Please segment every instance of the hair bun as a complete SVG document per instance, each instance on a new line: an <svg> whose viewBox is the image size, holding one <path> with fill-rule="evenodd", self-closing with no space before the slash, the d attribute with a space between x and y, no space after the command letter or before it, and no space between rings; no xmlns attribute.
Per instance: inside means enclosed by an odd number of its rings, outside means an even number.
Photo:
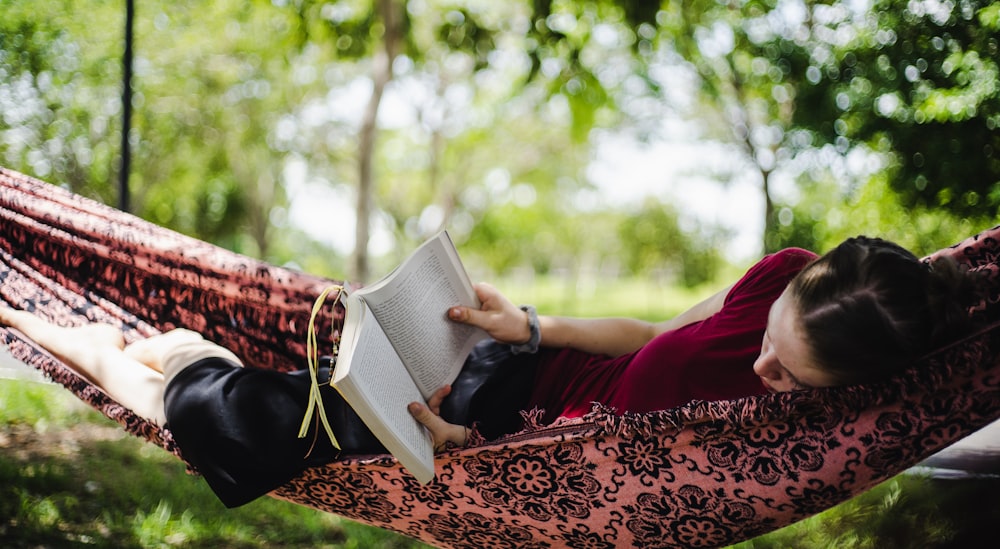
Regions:
<svg viewBox="0 0 1000 549"><path fill-rule="evenodd" d="M972 321L969 309L981 299L981 278L959 265L954 259L947 257L939 257L927 262L928 272L927 291L929 311L933 318L934 326L932 333L932 341L939 345L967 333Z"/></svg>

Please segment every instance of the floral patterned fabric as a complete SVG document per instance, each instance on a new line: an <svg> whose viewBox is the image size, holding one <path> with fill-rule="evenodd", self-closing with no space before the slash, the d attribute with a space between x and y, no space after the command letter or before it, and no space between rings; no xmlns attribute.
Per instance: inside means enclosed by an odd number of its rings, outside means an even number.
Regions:
<svg viewBox="0 0 1000 549"><path fill-rule="evenodd" d="M700 402L661 412L620 415L597 406L588 416L541 427L533 410L527 430L493 442L474 434L470 446L439 454L436 481L421 486L389 455L355 457L308 470L275 492L273 496L409 535L438 547L718 547L760 535L829 508L902 471L1000 416L1000 330L997 326L999 228L993 228L940 252L989 275L992 289L975 312L988 327L914 364L909 370L886 383L761 396L732 401ZM172 232L35 179L0 168L0 299L65 325L97 321L121 325L130 340L180 326L195 330L241 353L249 364L285 371L305 367L305 332L313 300L333 281L265 264ZM0 337L15 356L37 368L126 429L184 458L168 432L141 419L14 331L0 327ZM325 334L342 321L343 311L335 308L320 320Z"/></svg>

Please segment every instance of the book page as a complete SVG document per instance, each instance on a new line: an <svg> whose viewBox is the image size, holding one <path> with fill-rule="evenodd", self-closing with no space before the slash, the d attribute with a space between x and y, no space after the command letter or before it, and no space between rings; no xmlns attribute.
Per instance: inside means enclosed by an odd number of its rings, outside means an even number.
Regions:
<svg viewBox="0 0 1000 549"><path fill-rule="evenodd" d="M370 293L360 292L410 372L424 398L428 398L440 387L453 381L476 342L487 337L482 330L450 321L447 317L447 311L451 306L462 305L478 308L479 303L447 233L443 233L423 245L392 274Z"/></svg>
<svg viewBox="0 0 1000 549"><path fill-rule="evenodd" d="M387 449L421 482L427 482L434 475L433 444L428 431L410 415L407 409L408 403L424 400L387 338L363 303L355 302L348 305L349 314L358 317L357 330L346 348L342 348L332 380L333 384Z"/></svg>

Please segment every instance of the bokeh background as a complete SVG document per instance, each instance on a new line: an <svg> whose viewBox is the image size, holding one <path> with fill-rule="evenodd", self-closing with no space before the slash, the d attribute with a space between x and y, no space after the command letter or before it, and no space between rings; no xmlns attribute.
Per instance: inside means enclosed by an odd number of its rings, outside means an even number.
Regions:
<svg viewBox="0 0 1000 549"><path fill-rule="evenodd" d="M123 209L163 226L275 264L363 284L378 279L427 236L448 228L475 280L491 280L514 299L553 313L667 318L727 283L762 254L791 245L821 252L858 233L891 238L922 256L996 224L1000 201L1000 3L981 0L203 0L0 0L0 164ZM137 441L105 440L110 424L75 407L58 388L17 377L0 381L0 540L4 546L398 547L409 543L396 535L361 530L272 501L236 514L226 511L175 463ZM946 481L907 475L814 519L752 542L751 547L969 547L1000 515L995 476Z"/></svg>

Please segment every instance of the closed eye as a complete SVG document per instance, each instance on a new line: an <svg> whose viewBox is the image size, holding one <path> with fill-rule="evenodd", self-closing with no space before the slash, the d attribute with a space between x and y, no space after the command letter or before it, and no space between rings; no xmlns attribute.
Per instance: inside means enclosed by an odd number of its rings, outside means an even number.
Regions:
<svg viewBox="0 0 1000 549"><path fill-rule="evenodd" d="M789 370L783 366L781 367L784 373L788 378L793 386L793 390L799 390L812 389L812 387L799 381Z"/></svg>

